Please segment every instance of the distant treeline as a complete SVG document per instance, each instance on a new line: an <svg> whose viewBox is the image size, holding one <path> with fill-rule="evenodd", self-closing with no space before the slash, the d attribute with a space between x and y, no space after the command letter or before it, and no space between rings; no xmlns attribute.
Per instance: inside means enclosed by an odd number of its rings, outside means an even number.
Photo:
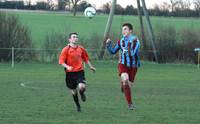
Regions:
<svg viewBox="0 0 200 124"><path fill-rule="evenodd" d="M21 9L36 10L38 9L43 10L48 10L50 9L50 5L49 7L48 4L44 2L38 2L34 5L29 4L25 5L24 2L25 1L7 1L3 2L0 2L0 8L7 9Z"/></svg>
<svg viewBox="0 0 200 124"><path fill-rule="evenodd" d="M65 0L65 2L58 0L58 5L56 5L51 2L38 2L34 5L30 4L32 3L26 3L25 5L24 1L8 1L0 2L0 8L9 9L18 9L37 10L52 10L57 11L55 10L66 11L72 11L76 13L76 11L84 11L84 9L92 5L86 1L78 0L78 3L72 6L71 5L70 0ZM185 17L200 17L200 0L193 0L197 2L192 3L194 4L190 3L184 2L184 0L170 0L173 1L170 5L170 3L164 3L160 5L154 5L154 7L150 9L149 10L149 15L152 16L166 16ZM125 8L118 4L116 5L115 14L120 15L137 15L139 10L131 5L127 5ZM107 14L110 12L111 4L110 2L103 4L101 8L96 11ZM192 4L194 6L192 10L191 8Z"/></svg>

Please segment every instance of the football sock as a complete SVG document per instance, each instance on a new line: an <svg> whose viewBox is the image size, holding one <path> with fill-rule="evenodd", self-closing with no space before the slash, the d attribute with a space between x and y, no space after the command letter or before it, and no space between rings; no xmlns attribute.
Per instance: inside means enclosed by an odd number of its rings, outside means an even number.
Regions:
<svg viewBox="0 0 200 124"><path fill-rule="evenodd" d="M80 107L78 96L77 92L76 94L73 94L73 98L75 103L77 107Z"/></svg>
<svg viewBox="0 0 200 124"><path fill-rule="evenodd" d="M130 87L128 86L130 85L125 85L124 88L124 92L126 100L128 104L132 104L131 91Z"/></svg>
<svg viewBox="0 0 200 124"><path fill-rule="evenodd" d="M85 92L85 88L79 90L80 95L81 95Z"/></svg>

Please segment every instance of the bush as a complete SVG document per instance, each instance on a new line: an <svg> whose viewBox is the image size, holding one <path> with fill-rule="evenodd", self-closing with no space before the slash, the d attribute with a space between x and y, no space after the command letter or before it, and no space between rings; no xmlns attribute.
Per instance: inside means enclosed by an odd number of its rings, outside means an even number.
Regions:
<svg viewBox="0 0 200 124"><path fill-rule="evenodd" d="M168 28L164 28L159 31L156 38L156 45L159 52L158 54L158 58L160 62L172 62L176 60L176 54L174 54L177 46L176 38L177 36L176 37L176 32L175 28L171 27L166 27Z"/></svg>
<svg viewBox="0 0 200 124"><path fill-rule="evenodd" d="M43 46L43 49L45 49L45 51L43 59L45 61L52 62L56 62L58 61L58 57L60 53L62 48L68 44L68 42L67 40L69 32L67 31L66 30L64 34L56 32L53 32L49 34L47 34L45 42ZM84 38L79 38L79 44L86 48L89 54L91 59L96 59L98 56L101 45L101 38L97 33L93 33L88 39Z"/></svg>
<svg viewBox="0 0 200 124"><path fill-rule="evenodd" d="M174 27L167 27L165 28L161 28L156 34L156 45L158 52L158 56L159 62L163 63L170 62L185 62L190 63L196 61L196 55L194 52L194 48L199 47L200 47L200 37L198 34L199 31L192 30L188 29L183 29L178 32L176 31Z"/></svg>
<svg viewBox="0 0 200 124"><path fill-rule="evenodd" d="M180 56L182 60L187 61L185 62L190 62L197 61L196 59L197 57L195 52L194 54L194 50L196 47L200 48L200 39L199 32L198 30L182 29L179 34L180 36L180 40L179 42L181 43L180 48L182 50L178 51L182 53L179 54L183 56Z"/></svg>
<svg viewBox="0 0 200 124"><path fill-rule="evenodd" d="M45 41L43 45L43 49L45 49L45 51L43 57L43 61L52 62L57 62L58 60L58 55L61 50L65 45L66 47L67 41L66 41L68 37L66 34L59 33L57 32L53 32L48 34L47 33Z"/></svg>
<svg viewBox="0 0 200 124"><path fill-rule="evenodd" d="M9 16L4 13L0 12L0 40L1 48L9 48L13 47L18 48L30 48L33 46L31 40L30 32L29 32L28 28L20 24L18 18L9 15ZM34 55L29 52L25 52L21 49L16 49L15 52L15 60L17 61L21 61L25 59L27 59L31 56L33 56ZM0 53L0 61L7 61L11 60L11 50L7 49L3 49Z"/></svg>

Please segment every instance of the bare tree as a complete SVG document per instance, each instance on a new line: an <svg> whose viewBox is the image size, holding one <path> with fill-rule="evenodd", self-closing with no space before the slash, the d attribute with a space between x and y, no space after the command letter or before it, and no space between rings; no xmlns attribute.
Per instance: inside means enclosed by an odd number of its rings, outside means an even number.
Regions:
<svg viewBox="0 0 200 124"><path fill-rule="evenodd" d="M200 11L200 0L194 0L193 4L194 2L194 7L196 11Z"/></svg>
<svg viewBox="0 0 200 124"><path fill-rule="evenodd" d="M172 13L179 2L179 0L170 0L170 5L171 3L170 7L171 5L171 11Z"/></svg>
<svg viewBox="0 0 200 124"><path fill-rule="evenodd" d="M103 4L102 9L105 13L109 13L111 8L111 2L106 2L108 3Z"/></svg>
<svg viewBox="0 0 200 124"><path fill-rule="evenodd" d="M170 4L166 2L164 2L160 5L160 9L163 10L169 10L170 6Z"/></svg>
<svg viewBox="0 0 200 124"><path fill-rule="evenodd" d="M190 9L192 4L191 0L185 0L185 7L186 9Z"/></svg>
<svg viewBox="0 0 200 124"><path fill-rule="evenodd" d="M65 10L67 6L71 5L70 4L70 0L58 0L58 9L61 10Z"/></svg>
<svg viewBox="0 0 200 124"><path fill-rule="evenodd" d="M179 9L180 8L181 10L185 10L188 9L186 10L190 9L191 5L192 4L190 0L186 0L182 1L184 0L179 0L177 5Z"/></svg>
<svg viewBox="0 0 200 124"><path fill-rule="evenodd" d="M70 0L72 5L73 5L73 15L76 16L77 8L78 2L82 0Z"/></svg>
<svg viewBox="0 0 200 124"><path fill-rule="evenodd" d="M48 8L50 10L54 9L54 5L53 0L47 0Z"/></svg>

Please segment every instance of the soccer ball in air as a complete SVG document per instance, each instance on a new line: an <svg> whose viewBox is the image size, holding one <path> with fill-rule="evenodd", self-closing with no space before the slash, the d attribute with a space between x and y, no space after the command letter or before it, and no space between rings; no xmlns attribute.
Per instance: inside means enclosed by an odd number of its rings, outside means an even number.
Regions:
<svg viewBox="0 0 200 124"><path fill-rule="evenodd" d="M91 7L87 7L84 11L84 15L89 18L91 19L92 18L96 15L96 11L95 8Z"/></svg>

